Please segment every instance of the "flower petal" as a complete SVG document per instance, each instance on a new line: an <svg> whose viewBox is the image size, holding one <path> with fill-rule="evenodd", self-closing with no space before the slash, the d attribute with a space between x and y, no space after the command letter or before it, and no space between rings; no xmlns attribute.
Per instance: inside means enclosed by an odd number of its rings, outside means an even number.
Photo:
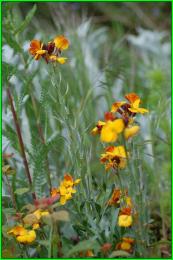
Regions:
<svg viewBox="0 0 173 260"><path fill-rule="evenodd" d="M69 45L69 42L67 38L66 38L62 35L58 36L54 39L54 41L56 48L61 49L59 50L63 50L68 49Z"/></svg>

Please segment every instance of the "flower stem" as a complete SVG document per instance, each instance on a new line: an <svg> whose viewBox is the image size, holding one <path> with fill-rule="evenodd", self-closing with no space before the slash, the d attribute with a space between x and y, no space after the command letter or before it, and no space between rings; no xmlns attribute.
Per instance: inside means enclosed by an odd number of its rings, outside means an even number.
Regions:
<svg viewBox="0 0 173 260"><path fill-rule="evenodd" d="M21 153L21 155L23 159L23 163L25 168L26 176L27 176L30 187L31 189L32 187L32 180L31 175L29 169L28 163L26 157L24 145L21 133L21 131L19 123L15 109L13 104L13 100L10 89L8 86L7 90L7 94L11 109L15 125L18 139L20 147ZM36 199L36 195L35 192L32 192L33 201L34 200Z"/></svg>

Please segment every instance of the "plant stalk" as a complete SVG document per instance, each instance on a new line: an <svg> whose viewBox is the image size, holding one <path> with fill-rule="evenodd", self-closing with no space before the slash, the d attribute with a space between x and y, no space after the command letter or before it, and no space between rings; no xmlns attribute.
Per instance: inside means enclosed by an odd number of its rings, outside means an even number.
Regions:
<svg viewBox="0 0 173 260"><path fill-rule="evenodd" d="M31 175L29 169L28 163L26 158L25 149L23 141L20 127L16 112L13 103L13 99L11 94L10 87L8 87L7 90L7 95L10 105L14 121L16 129L18 139L20 147L22 159L23 159L23 163L25 168L26 176L27 176L30 187L31 189L32 187L32 180ZM33 201L34 200L36 200L36 196L35 192L32 192Z"/></svg>

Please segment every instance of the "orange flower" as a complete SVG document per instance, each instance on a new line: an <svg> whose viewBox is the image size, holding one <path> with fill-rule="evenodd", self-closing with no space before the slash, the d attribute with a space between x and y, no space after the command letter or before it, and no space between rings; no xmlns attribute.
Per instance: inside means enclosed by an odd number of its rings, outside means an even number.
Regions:
<svg viewBox="0 0 173 260"><path fill-rule="evenodd" d="M134 93L130 93L125 96L125 97L130 103L130 108L128 108L129 111L133 113L139 113L143 114L149 112L148 110L144 108L140 108L139 105L141 102L141 98L140 100L139 96Z"/></svg>
<svg viewBox="0 0 173 260"><path fill-rule="evenodd" d="M68 48L69 44L69 42L65 37L61 35L62 36L57 36L54 40L49 42L46 44L44 44L37 40L33 40L31 41L29 51L31 55L33 55L35 60L39 60L42 56L44 59L47 63L52 62L57 62L61 64L63 64L66 62L67 58L65 57L61 57L61 51L65 50Z"/></svg>
<svg viewBox="0 0 173 260"><path fill-rule="evenodd" d="M29 51L31 55L33 55L35 60L39 60L46 52L47 51L42 49L43 45L44 44L37 40L32 40L30 44L30 46Z"/></svg>
<svg viewBox="0 0 173 260"><path fill-rule="evenodd" d="M121 193L122 193L120 189L114 189L113 193L111 197L108 202L109 203L107 204L112 206L113 205L117 206L120 202Z"/></svg>
<svg viewBox="0 0 173 260"><path fill-rule="evenodd" d="M123 105L127 102L124 101L118 101L114 103L113 104L111 109L111 113L112 112L116 113L122 106Z"/></svg>

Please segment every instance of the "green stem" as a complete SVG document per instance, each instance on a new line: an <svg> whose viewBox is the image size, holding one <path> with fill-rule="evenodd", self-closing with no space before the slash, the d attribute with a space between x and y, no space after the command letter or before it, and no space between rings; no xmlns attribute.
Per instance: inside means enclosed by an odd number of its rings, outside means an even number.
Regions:
<svg viewBox="0 0 173 260"><path fill-rule="evenodd" d="M52 245L53 231L53 220L50 227L49 241L48 254L48 258L51 258L52 254Z"/></svg>

